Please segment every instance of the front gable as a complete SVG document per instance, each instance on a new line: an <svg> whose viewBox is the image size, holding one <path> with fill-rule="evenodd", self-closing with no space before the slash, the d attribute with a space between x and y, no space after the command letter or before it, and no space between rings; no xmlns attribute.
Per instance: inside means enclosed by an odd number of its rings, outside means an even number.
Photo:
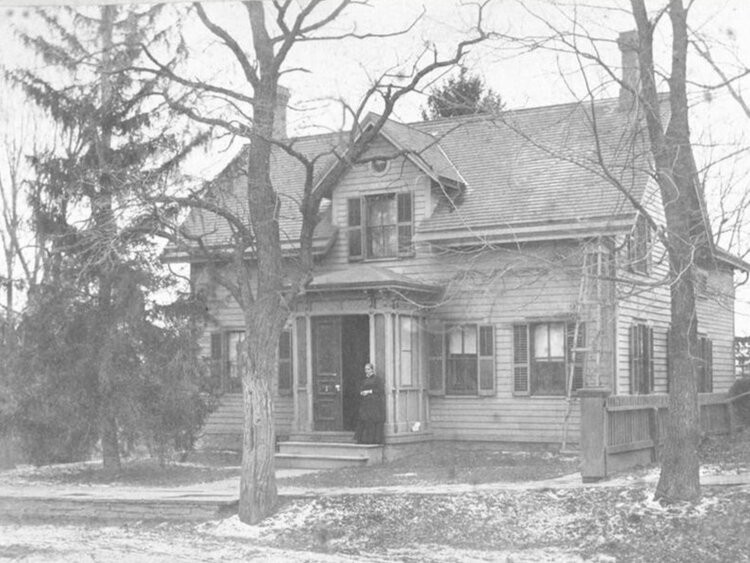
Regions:
<svg viewBox="0 0 750 563"><path fill-rule="evenodd" d="M331 194L332 223L341 233L328 260L335 262L345 263L356 261L399 259L414 254L412 240L415 227L429 214L435 204L431 189L431 178L398 148L381 135L362 156L361 163L353 165L344 173Z"/></svg>

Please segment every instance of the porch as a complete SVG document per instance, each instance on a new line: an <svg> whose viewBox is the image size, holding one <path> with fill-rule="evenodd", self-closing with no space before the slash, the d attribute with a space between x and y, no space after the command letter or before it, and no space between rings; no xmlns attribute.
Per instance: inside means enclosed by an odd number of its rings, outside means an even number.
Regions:
<svg viewBox="0 0 750 563"><path fill-rule="evenodd" d="M276 403L276 423L279 440L277 467L319 468L382 462L384 446L429 440L431 436L429 421L427 326L424 308L440 291L437 287L425 285L385 269L363 265L350 270L317 276L309 285L308 291L289 320L284 354L280 358L288 385L280 385ZM385 445L361 445L353 443L359 404L359 389L366 363L374 364L385 391ZM243 413L240 393L227 393L205 426L201 445L238 451L241 447Z"/></svg>

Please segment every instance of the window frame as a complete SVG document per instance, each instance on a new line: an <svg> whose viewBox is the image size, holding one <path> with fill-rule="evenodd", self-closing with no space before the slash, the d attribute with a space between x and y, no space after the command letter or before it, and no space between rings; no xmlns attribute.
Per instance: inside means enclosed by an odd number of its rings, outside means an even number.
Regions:
<svg viewBox="0 0 750 563"><path fill-rule="evenodd" d="M512 347L511 351L512 375L512 388L514 396L525 396L562 398L566 397L572 373L572 384L571 391L573 395L583 387L583 369L586 351L580 351L573 355L573 348L584 348L586 340L586 322L579 322L578 342L574 343L576 321L570 319L552 318L530 320L512 324ZM548 354L546 358L535 358L534 332L539 326L548 325L548 340L550 327L558 324L563 324L563 332L562 339L564 356L552 356ZM553 362L562 363L564 372L562 392L551 393L535 391L539 387L537 380L541 375L536 364L550 366Z"/></svg>
<svg viewBox="0 0 750 563"><path fill-rule="evenodd" d="M428 390L430 394L457 397L488 396L496 394L496 332L494 324L467 322L448 322L444 323L428 323L426 349L428 372ZM456 370L462 365L470 367L473 386L457 390L455 385L457 374ZM451 353L451 334L457 330L461 332L461 353ZM473 345L469 342L474 351L466 352L467 347L466 330L474 329Z"/></svg>
<svg viewBox="0 0 750 563"><path fill-rule="evenodd" d="M234 345L236 348L244 339L245 329L227 328L210 332L211 360L211 371L212 377L217 378L222 392L227 393L241 392L241 377L237 372L240 364L238 352L234 356L234 362L230 350L232 346L233 335L240 335ZM293 368L294 344L293 330L290 326L284 328L280 336L278 354L278 362L276 388L279 395L292 395L294 375ZM282 387L282 363L288 371L289 387ZM282 347L284 339L288 339L288 357L282 357Z"/></svg>
<svg viewBox="0 0 750 563"><path fill-rule="evenodd" d="M412 191L390 191L370 194L347 199L347 251L349 261L372 261L396 259L403 257L413 256L414 252L412 241L414 221L414 199ZM394 222L386 224L370 225L370 205L376 201L392 198L395 207ZM375 230L388 234L388 246L384 254L373 254L371 242L375 239Z"/></svg>

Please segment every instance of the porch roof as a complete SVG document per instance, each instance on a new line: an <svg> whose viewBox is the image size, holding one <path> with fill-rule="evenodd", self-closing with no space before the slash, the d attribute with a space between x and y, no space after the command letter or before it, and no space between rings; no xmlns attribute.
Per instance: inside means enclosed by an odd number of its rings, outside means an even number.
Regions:
<svg viewBox="0 0 750 563"><path fill-rule="evenodd" d="M382 290L411 291L436 294L442 290L441 286L434 285L425 283L387 268L374 266L369 264L357 264L346 269L318 274L314 276L312 280L307 286L307 291L322 292L348 290Z"/></svg>

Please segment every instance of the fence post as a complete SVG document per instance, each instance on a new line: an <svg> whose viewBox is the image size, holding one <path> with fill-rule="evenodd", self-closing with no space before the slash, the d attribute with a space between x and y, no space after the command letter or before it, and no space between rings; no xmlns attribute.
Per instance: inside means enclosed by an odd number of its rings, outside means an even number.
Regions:
<svg viewBox="0 0 750 563"><path fill-rule="evenodd" d="M581 474L583 482L591 482L607 478L606 457L607 433L607 423L606 400L611 393L609 389L601 387L582 388L578 392L578 396L581 402L581 426L580 430L581 442L580 454L581 458Z"/></svg>

